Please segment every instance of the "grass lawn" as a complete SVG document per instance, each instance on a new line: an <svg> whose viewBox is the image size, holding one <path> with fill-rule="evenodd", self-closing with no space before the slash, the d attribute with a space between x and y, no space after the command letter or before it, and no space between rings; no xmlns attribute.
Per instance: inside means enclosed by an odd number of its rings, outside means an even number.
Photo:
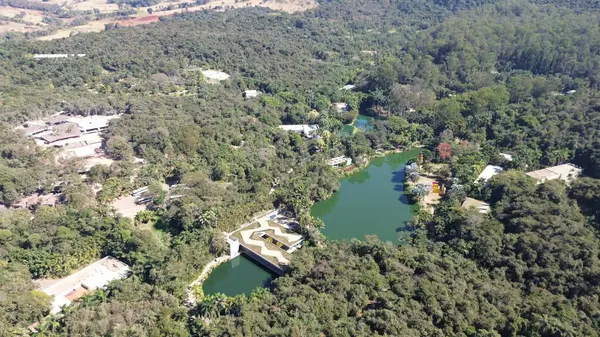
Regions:
<svg viewBox="0 0 600 337"><path fill-rule="evenodd" d="M170 234L161 230L156 228L155 226L155 222L151 221L150 221L146 223L137 222L137 227L141 230L146 230L150 231L157 240L159 242L160 242L163 247L167 247L167 246L171 239Z"/></svg>

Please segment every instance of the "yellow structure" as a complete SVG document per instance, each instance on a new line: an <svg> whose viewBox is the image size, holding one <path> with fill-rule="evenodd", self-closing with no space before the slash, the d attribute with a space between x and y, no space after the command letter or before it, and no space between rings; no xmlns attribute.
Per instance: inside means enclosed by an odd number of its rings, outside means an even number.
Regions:
<svg viewBox="0 0 600 337"><path fill-rule="evenodd" d="M432 192L435 193L440 194L441 191L440 186L438 182L432 182Z"/></svg>

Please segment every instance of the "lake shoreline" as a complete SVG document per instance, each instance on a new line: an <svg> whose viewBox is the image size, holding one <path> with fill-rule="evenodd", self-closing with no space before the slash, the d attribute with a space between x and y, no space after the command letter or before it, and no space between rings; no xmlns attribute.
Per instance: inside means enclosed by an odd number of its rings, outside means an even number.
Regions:
<svg viewBox="0 0 600 337"><path fill-rule="evenodd" d="M352 169L344 171L339 171L342 175L341 179L347 176L357 173L366 168L370 165L372 160L378 158L385 157L389 155L406 152L418 149L421 146L417 144L405 149L397 149L381 151L371 155L366 159L364 164L360 165L352 165L353 167Z"/></svg>
<svg viewBox="0 0 600 337"><path fill-rule="evenodd" d="M196 285L202 287L207 278L209 277L211 272L219 266L224 263L231 260L231 256L221 256L212 260L205 265L199 277L191 283L189 285L186 291L187 292L186 297L186 303L190 305L196 304L198 300L194 295L193 289Z"/></svg>
<svg viewBox="0 0 600 337"><path fill-rule="evenodd" d="M406 229L406 223L418 212L418 205L409 202L407 197L404 193L404 165L418 155L418 148L413 147L406 149L394 149L385 152L381 151L371 156L365 164L340 176L340 188L329 197L313 204L311 208L311 215L321 219L325 222L325 228L320 232L327 238L333 240L342 240L355 238L361 240L367 235L376 235L383 241L396 241L398 234Z"/></svg>

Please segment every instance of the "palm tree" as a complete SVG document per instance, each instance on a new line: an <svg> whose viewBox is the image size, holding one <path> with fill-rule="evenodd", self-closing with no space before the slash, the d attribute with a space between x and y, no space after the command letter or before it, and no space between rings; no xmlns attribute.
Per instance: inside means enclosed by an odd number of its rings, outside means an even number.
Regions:
<svg viewBox="0 0 600 337"><path fill-rule="evenodd" d="M84 308L87 307L95 306L97 304L96 299L96 297L92 295L87 295L82 298L82 305Z"/></svg>
<svg viewBox="0 0 600 337"><path fill-rule="evenodd" d="M230 309L230 314L237 316L239 316L241 312L241 309L244 303L246 303L247 297L243 294L239 294L241 295L237 295L231 300Z"/></svg>
<svg viewBox="0 0 600 337"><path fill-rule="evenodd" d="M262 287L260 287L251 292L250 301L256 303L262 301L271 294L268 290L269 289Z"/></svg>
<svg viewBox="0 0 600 337"><path fill-rule="evenodd" d="M60 327L60 322L59 322L57 317L53 315L50 315L41 322L36 328L37 332L34 335L37 337L42 337L51 336L56 332L57 332Z"/></svg>
<svg viewBox="0 0 600 337"><path fill-rule="evenodd" d="M217 306L214 300L214 295L207 295L198 306L199 311L202 316L203 317L210 318L214 318L218 316L219 315Z"/></svg>
<svg viewBox="0 0 600 337"><path fill-rule="evenodd" d="M110 290L98 289L100 290L97 290L95 295L96 297L100 302L101 303L106 303L107 300L110 293Z"/></svg>
<svg viewBox="0 0 600 337"><path fill-rule="evenodd" d="M217 312L217 316L219 316L222 314L228 314L230 310L231 306L231 303L230 298L225 295L221 293L217 293L214 297L214 301L218 311Z"/></svg>
<svg viewBox="0 0 600 337"><path fill-rule="evenodd" d="M218 222L218 215L216 211L209 209L208 210L204 210L200 215L198 220L202 227L216 227Z"/></svg>

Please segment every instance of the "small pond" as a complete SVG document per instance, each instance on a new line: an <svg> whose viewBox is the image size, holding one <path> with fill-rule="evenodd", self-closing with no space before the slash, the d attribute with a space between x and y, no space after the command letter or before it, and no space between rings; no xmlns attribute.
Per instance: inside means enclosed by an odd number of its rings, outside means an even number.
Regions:
<svg viewBox="0 0 600 337"><path fill-rule="evenodd" d="M259 265L243 255L241 255L216 267L210 274L203 284L203 290L205 294L209 294L222 293L229 296L234 296L242 293L249 295L255 289L259 287L268 287L274 275L266 269Z"/></svg>

